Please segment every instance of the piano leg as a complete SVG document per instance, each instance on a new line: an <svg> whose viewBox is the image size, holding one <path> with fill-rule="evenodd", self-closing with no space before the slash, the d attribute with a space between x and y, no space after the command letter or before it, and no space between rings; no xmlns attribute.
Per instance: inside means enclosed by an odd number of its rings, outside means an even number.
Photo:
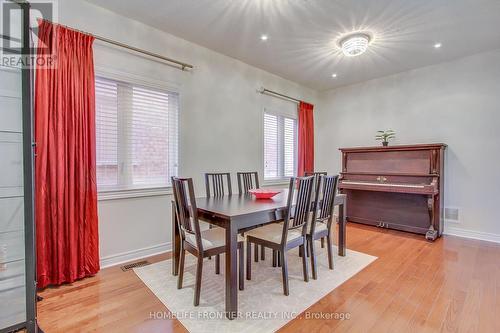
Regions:
<svg viewBox="0 0 500 333"><path fill-rule="evenodd" d="M434 201L435 203L434 196L429 196L427 203L428 203L428 209L430 220L430 226L428 231L427 231L425 236L427 240L432 241L436 240L438 233L436 229L435 231L434 224L435 208Z"/></svg>

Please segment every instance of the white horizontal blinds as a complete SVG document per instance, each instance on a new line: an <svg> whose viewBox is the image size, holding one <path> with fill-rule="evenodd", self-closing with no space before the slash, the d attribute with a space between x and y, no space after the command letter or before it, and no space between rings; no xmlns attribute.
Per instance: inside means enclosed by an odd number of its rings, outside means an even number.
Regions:
<svg viewBox="0 0 500 333"><path fill-rule="evenodd" d="M283 144L284 158L284 177L293 177L296 173L296 158L297 136L297 128L295 119L288 118L284 118L283 134L284 140Z"/></svg>
<svg viewBox="0 0 500 333"><path fill-rule="evenodd" d="M115 82L98 77L95 84L96 106L96 151L97 173L98 184L106 186L118 186L118 111L118 87Z"/></svg>
<svg viewBox="0 0 500 333"><path fill-rule="evenodd" d="M117 87L118 157L118 183L115 188L109 188L98 179L98 184L104 185L100 188L106 190L121 189L164 187L170 185L170 177L177 175L178 137L178 120L179 98L178 93L122 82L114 81Z"/></svg>
<svg viewBox="0 0 500 333"><path fill-rule="evenodd" d="M267 179L276 179L295 176L296 172L297 150L297 123L296 119L280 115L267 113L264 114L264 177Z"/></svg>
<svg viewBox="0 0 500 333"><path fill-rule="evenodd" d="M265 113L264 116L264 178L275 178L279 177L279 148L278 125L278 118L277 116Z"/></svg>

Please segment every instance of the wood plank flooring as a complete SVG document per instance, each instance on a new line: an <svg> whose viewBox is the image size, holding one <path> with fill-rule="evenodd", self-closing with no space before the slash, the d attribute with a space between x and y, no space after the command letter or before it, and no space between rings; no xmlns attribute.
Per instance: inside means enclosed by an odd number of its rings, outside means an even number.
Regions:
<svg viewBox="0 0 500 333"><path fill-rule="evenodd" d="M347 244L348 248L380 257L376 261L312 306L303 314L283 327L279 332L500 332L500 244L446 236L433 243L426 242L422 236L395 231L349 224L347 231ZM39 294L45 299L38 303L38 316L40 327L46 332L186 332L185 328L175 319L155 319L153 314L169 312L132 271L124 272L118 267L112 267L101 271L97 276L57 288L48 288ZM323 317L337 313L350 316L348 320L327 319ZM167 259L169 254L148 258L153 262Z"/></svg>

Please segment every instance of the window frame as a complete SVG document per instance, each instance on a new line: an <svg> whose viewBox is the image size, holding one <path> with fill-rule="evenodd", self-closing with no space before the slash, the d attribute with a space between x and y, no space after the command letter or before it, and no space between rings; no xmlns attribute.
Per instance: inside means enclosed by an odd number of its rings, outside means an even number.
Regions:
<svg viewBox="0 0 500 333"><path fill-rule="evenodd" d="M180 86L168 81L159 80L117 70L95 66L95 78L100 77L104 79L122 82L147 88L174 93L178 94L177 129L177 169L179 174L180 140L180 116L182 101L182 96L180 90ZM170 195L173 193L172 186L140 186L130 186L126 188L119 189L110 187L97 187L98 200L110 200L126 198L131 198L155 196ZM118 143L118 154L120 154L120 146Z"/></svg>
<svg viewBox="0 0 500 333"><path fill-rule="evenodd" d="M294 112L294 113L280 111L273 108L264 108L261 116L262 132L261 138L262 140L262 164L263 185L279 185L288 184L291 177L296 177L298 170L298 113ZM265 115L267 114L283 118L283 121L278 120L278 148L280 156L278 156L278 173L281 175L277 177L265 177L265 170ZM284 118L294 119L295 123L295 134L296 132L295 140L294 163L294 176L284 176L285 169L284 165L284 131L283 126L284 122ZM281 125L281 132L280 129L280 123Z"/></svg>

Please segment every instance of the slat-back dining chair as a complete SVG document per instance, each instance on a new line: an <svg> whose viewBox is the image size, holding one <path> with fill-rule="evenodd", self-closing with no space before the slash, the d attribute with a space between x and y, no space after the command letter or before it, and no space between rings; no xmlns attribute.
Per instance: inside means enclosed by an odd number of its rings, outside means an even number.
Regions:
<svg viewBox="0 0 500 333"><path fill-rule="evenodd" d="M250 189L256 189L260 188L258 172L237 172L238 188L240 195L244 194L248 194ZM258 247L259 246L255 245L254 258L255 262L259 262L259 252ZM261 248L261 260L265 260L265 249L263 245Z"/></svg>
<svg viewBox="0 0 500 333"><path fill-rule="evenodd" d="M232 190L231 177L230 173L205 173L206 197L221 197L225 195L232 195ZM220 256L216 254L215 259L215 273L220 275ZM213 224L209 224L210 229L214 228ZM211 259L211 257L208 258Z"/></svg>
<svg viewBox="0 0 500 333"><path fill-rule="evenodd" d="M275 223L266 225L252 230L247 233L247 279L251 281L251 262L250 255L252 243L262 245L271 249L279 253L280 257L282 272L284 294L288 296L289 294L287 251L294 248L299 247L303 254L307 243L306 238L311 205L311 199L314 177L300 177L290 179L287 207L283 223ZM304 281L309 282L308 271L307 255L302 255ZM293 198L296 197L295 204Z"/></svg>
<svg viewBox="0 0 500 333"><path fill-rule="evenodd" d="M314 240L323 239L326 237L327 241L328 261L330 269L333 269L332 235L333 215L335 195L337 190L338 176L320 176L318 186L316 186L316 191L313 209L313 216L307 232L307 240L309 251L311 256L312 272L313 279L317 279L317 263Z"/></svg>
<svg viewBox="0 0 500 333"><path fill-rule="evenodd" d="M232 191L231 178L230 173L205 173L206 197L220 197L226 195L232 195Z"/></svg>
<svg viewBox="0 0 500 333"><path fill-rule="evenodd" d="M314 188L313 193L316 193L315 188L316 190L316 186L319 186L319 181L321 176L327 176L327 172L321 171L317 171L315 172L305 172L304 175L307 176L314 176ZM324 238L321 238L321 247L324 248ZM316 199L315 196L314 198L313 196L313 203Z"/></svg>
<svg viewBox="0 0 500 333"><path fill-rule="evenodd" d="M237 172L239 194L248 194L250 189L256 189L260 188L259 181L258 172Z"/></svg>
<svg viewBox="0 0 500 333"><path fill-rule="evenodd" d="M314 178L314 182L315 188L318 184L319 178L322 176L327 176L327 172L322 171L320 172L306 172L304 173L305 177L313 176Z"/></svg>
<svg viewBox="0 0 500 333"><path fill-rule="evenodd" d="M195 285L194 306L198 306L200 301L200 297L202 277L203 259L207 257L221 254L226 252L225 231L223 228L214 228L201 231L198 217L195 197L193 183L191 178L182 178L172 177L172 183L175 202L176 214L181 237L180 248L180 256L178 282L177 288L182 289L186 251L197 257L196 280ZM240 235L238 240L239 262L239 289L244 290L244 276L243 272L244 268L244 246L243 248L244 240Z"/></svg>

